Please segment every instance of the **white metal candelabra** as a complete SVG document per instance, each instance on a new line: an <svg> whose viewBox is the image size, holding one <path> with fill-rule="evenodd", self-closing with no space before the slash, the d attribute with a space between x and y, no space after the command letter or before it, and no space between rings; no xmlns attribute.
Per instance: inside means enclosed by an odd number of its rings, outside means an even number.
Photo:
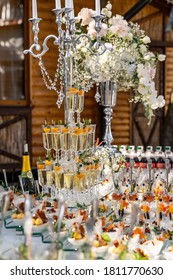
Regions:
<svg viewBox="0 0 173 280"><path fill-rule="evenodd" d="M58 36L52 35L48 35L44 40L42 46L39 43L39 24L42 19L37 17L37 5L36 0L32 0L33 8L33 17L28 20L32 23L32 29L34 36L34 41L30 48L24 51L25 54L30 54L34 57L39 59L39 64L44 82L46 86L49 90L54 90L58 94L57 105L59 109L61 105L69 88L73 86L73 72L74 62L72 58L72 55L75 51L77 44L80 44L80 39L84 37L89 41L87 47L93 55L97 57L103 54L107 49L105 45L101 43L101 38L100 33L102 26L102 21L103 17L100 13L100 0L96 0L96 15L92 17L95 21L95 28L97 33L96 40L94 45L89 35L85 34L76 35L76 18L74 17L73 0L66 0L65 8L61 8L60 0L55 0L56 8L52 10L55 14L56 18L56 23L58 27ZM47 44L50 38L54 40L54 45L58 45L59 53L58 60L54 78L51 79L44 65L42 58L49 49ZM95 97L97 101L100 99L97 82L97 89ZM59 88L58 90L57 83L59 80ZM96 73L96 79L100 73ZM65 23L65 28L62 27L63 23ZM94 81L90 83L92 87ZM66 115L64 120L67 120ZM65 116L67 113L65 109Z"/></svg>

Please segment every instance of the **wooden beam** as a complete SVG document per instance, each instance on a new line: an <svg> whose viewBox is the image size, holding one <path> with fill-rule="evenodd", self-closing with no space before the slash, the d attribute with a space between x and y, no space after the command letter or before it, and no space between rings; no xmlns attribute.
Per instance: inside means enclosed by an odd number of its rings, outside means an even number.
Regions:
<svg viewBox="0 0 173 280"><path fill-rule="evenodd" d="M14 154L8 152L0 149L0 155L2 155L9 158L13 159L20 162L22 161L22 157L20 157Z"/></svg>
<svg viewBox="0 0 173 280"><path fill-rule="evenodd" d="M124 14L124 18L128 21L129 20L133 17L141 10L153 0L139 0L131 9Z"/></svg>
<svg viewBox="0 0 173 280"><path fill-rule="evenodd" d="M0 129L2 129L11 125L22 120L23 118L24 120L24 116L20 116L20 115L10 120L4 122L0 124Z"/></svg>
<svg viewBox="0 0 173 280"><path fill-rule="evenodd" d="M159 120L158 118L155 118L154 122L152 126L152 128L149 135L147 140L146 145L147 147L149 145L154 134L157 124Z"/></svg>
<svg viewBox="0 0 173 280"><path fill-rule="evenodd" d="M147 145L147 141L145 141L145 139L144 134L138 121L136 120L134 120L134 123L136 127L138 133L144 147L148 146Z"/></svg>
<svg viewBox="0 0 173 280"><path fill-rule="evenodd" d="M150 44L151 47L157 47L164 48L169 47L167 48L172 47L173 47L173 42L171 41L161 41L157 40L159 41L152 40L152 42Z"/></svg>
<svg viewBox="0 0 173 280"><path fill-rule="evenodd" d="M149 4L152 6L157 8L163 13L167 15L171 14L170 13L171 7L172 6L171 4L166 2L167 1L159 0L151 0L153 1Z"/></svg>

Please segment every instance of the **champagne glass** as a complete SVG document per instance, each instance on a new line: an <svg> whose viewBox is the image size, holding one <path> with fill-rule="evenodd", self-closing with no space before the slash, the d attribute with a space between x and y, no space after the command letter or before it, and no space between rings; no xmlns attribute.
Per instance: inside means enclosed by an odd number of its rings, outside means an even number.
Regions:
<svg viewBox="0 0 173 280"><path fill-rule="evenodd" d="M65 127L65 125L62 129L60 136L60 145L61 149L64 154L64 160L66 160L67 162L68 158L68 152L70 151L71 143L71 135L70 131L71 133L70 127Z"/></svg>
<svg viewBox="0 0 173 280"><path fill-rule="evenodd" d="M88 126L88 136L87 134L88 139L87 139L89 147L92 148L94 147L95 141L95 135L96 125L95 124L91 124L89 125Z"/></svg>
<svg viewBox="0 0 173 280"><path fill-rule="evenodd" d="M68 115L68 123L70 124L74 123L74 114L76 110L77 93L77 89L76 89L73 87L71 88L67 91L66 92L66 112Z"/></svg>
<svg viewBox="0 0 173 280"><path fill-rule="evenodd" d="M55 187L58 191L58 195L60 195L61 191L61 190L63 187L63 167L59 165L54 165L54 178L55 182L53 183L55 183Z"/></svg>
<svg viewBox="0 0 173 280"><path fill-rule="evenodd" d="M47 133L43 132L43 145L45 149L46 149L49 154L52 148L52 133Z"/></svg>
<svg viewBox="0 0 173 280"><path fill-rule="evenodd" d="M88 140L88 138L87 134L88 136L87 130L86 128L82 128L81 131L81 133L79 135L79 149L81 152L87 149L88 145L87 138Z"/></svg>
<svg viewBox="0 0 173 280"><path fill-rule="evenodd" d="M44 191L46 184L46 169L43 164L43 167L39 167L39 164L37 164L38 181L40 186L42 187L42 193L44 193Z"/></svg>
<svg viewBox="0 0 173 280"><path fill-rule="evenodd" d="M81 119L80 118L80 114L84 109L84 91L82 90L78 90L77 99L76 109L77 117L77 123L81 124L80 123Z"/></svg>
<svg viewBox="0 0 173 280"><path fill-rule="evenodd" d="M75 152L79 151L78 150L78 145L79 147L78 140L78 128L76 128L78 127L74 128L71 134L71 142L72 150Z"/></svg>
<svg viewBox="0 0 173 280"><path fill-rule="evenodd" d="M56 157L55 161L58 162L59 162L59 152L61 148L60 138L61 138L60 128L59 126L55 126L51 129L52 133L52 148L54 149L56 153Z"/></svg>
<svg viewBox="0 0 173 280"><path fill-rule="evenodd" d="M87 199L85 191L86 189L85 173L82 170L80 171L75 174L74 181L74 186L77 193L77 201L81 204L86 203L86 199Z"/></svg>
<svg viewBox="0 0 173 280"><path fill-rule="evenodd" d="M68 205L73 206L74 206L74 202L76 202L75 194L74 189L74 179L76 172L76 164L63 163L63 189L64 195L68 203Z"/></svg>

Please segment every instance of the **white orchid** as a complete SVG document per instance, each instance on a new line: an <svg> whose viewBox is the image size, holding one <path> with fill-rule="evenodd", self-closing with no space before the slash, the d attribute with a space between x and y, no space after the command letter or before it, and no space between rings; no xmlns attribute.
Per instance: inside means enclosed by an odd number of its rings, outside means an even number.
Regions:
<svg viewBox="0 0 173 280"><path fill-rule="evenodd" d="M160 96L152 97L151 95L151 108L154 110L158 108L161 108L165 106L165 101L163 96L159 95Z"/></svg>

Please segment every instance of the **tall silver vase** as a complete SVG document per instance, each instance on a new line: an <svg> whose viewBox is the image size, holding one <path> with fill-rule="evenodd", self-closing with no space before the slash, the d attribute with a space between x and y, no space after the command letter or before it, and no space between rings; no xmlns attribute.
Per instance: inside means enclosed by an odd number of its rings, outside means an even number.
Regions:
<svg viewBox="0 0 173 280"><path fill-rule="evenodd" d="M111 127L111 122L112 118L113 108L116 104L117 96L117 84L111 81L105 81L100 84L101 98L101 104L104 108L104 112L105 116L104 117L106 122L105 125L105 129L103 137L103 140L107 146L110 146L114 139L113 139Z"/></svg>

